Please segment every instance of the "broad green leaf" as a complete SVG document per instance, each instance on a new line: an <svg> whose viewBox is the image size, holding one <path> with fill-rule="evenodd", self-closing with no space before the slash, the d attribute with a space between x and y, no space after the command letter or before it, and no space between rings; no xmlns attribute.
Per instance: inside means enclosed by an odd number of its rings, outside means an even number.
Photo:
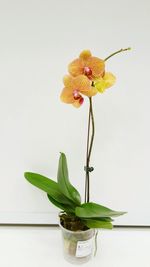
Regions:
<svg viewBox="0 0 150 267"><path fill-rule="evenodd" d="M81 218L95 218L100 217L98 218L105 217L116 217L124 214L127 212L122 212L114 211L108 208L95 203L89 202L90 203L85 203L80 206L81 207L76 207L75 213L76 215L77 216Z"/></svg>
<svg viewBox="0 0 150 267"><path fill-rule="evenodd" d="M26 172L25 172L24 176L31 184L35 186L49 194L52 198L61 203L69 205L74 206L74 203L69 199L65 196L63 195L59 188L58 183L42 175L36 173Z"/></svg>
<svg viewBox="0 0 150 267"><path fill-rule="evenodd" d="M48 194L47 193L48 198L51 202L53 204L57 207L64 211L68 212L69 213L74 213L75 212L75 208L72 207L66 204L63 204L57 201Z"/></svg>
<svg viewBox="0 0 150 267"><path fill-rule="evenodd" d="M99 217L101 218L98 217L94 218L96 217L92 217L92 220L98 220L106 222L113 222L114 220L112 218L108 217ZM88 219L90 218L86 218L84 219Z"/></svg>
<svg viewBox="0 0 150 267"><path fill-rule="evenodd" d="M59 164L58 169L57 179L60 191L68 198L72 201L77 205L80 206L81 204L81 198L79 193L72 185L69 180L68 170L67 165L67 161L66 157L64 153L61 153L59 160Z"/></svg>
<svg viewBox="0 0 150 267"><path fill-rule="evenodd" d="M110 222L103 221L99 220L87 219L86 220L84 219L83 221L86 226L90 228L99 228L112 229L113 227L112 223Z"/></svg>

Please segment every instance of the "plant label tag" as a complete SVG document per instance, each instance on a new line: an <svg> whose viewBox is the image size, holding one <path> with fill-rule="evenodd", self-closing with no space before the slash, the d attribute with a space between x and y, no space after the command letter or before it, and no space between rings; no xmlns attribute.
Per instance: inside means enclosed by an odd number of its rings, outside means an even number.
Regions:
<svg viewBox="0 0 150 267"><path fill-rule="evenodd" d="M83 257L87 256L91 254L93 249L93 238L91 238L91 239L83 241L79 241L77 242L76 253L76 257Z"/></svg>

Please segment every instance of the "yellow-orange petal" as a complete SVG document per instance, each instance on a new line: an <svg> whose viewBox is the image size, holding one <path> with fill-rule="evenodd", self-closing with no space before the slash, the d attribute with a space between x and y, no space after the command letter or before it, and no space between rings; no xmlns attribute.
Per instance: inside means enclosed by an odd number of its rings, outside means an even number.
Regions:
<svg viewBox="0 0 150 267"><path fill-rule="evenodd" d="M91 86L89 90L85 91L81 91L81 93L89 97L95 96L98 92L97 88L92 86Z"/></svg>
<svg viewBox="0 0 150 267"><path fill-rule="evenodd" d="M71 89L67 87L65 87L62 91L61 95L60 96L61 101L65 103L70 104L74 103L75 100L74 99L73 94Z"/></svg>
<svg viewBox="0 0 150 267"><path fill-rule="evenodd" d="M110 72L106 72L104 76L96 80L95 80L94 84L98 91L98 92L102 93L108 88L114 85L114 84L116 80L115 76L111 73Z"/></svg>
<svg viewBox="0 0 150 267"><path fill-rule="evenodd" d="M91 54L90 50L83 50L80 54L80 56L79 56L81 59L86 60L93 55Z"/></svg>
<svg viewBox="0 0 150 267"><path fill-rule="evenodd" d="M83 74L84 64L83 60L79 58L80 59L76 59L69 64L68 69L69 73L73 76L75 77L79 75Z"/></svg>
<svg viewBox="0 0 150 267"><path fill-rule="evenodd" d="M72 77L69 75L65 75L63 78L63 82L66 88L67 87L71 87L72 85Z"/></svg>
<svg viewBox="0 0 150 267"><path fill-rule="evenodd" d="M99 93L103 93L106 89L105 84L105 82L103 78L100 78L94 82L94 84Z"/></svg>
<svg viewBox="0 0 150 267"><path fill-rule="evenodd" d="M111 73L110 72L106 72L103 78L105 82L105 87L108 88L114 85L116 81L116 77Z"/></svg>
<svg viewBox="0 0 150 267"><path fill-rule="evenodd" d="M78 91L83 93L84 91L88 91L91 87L91 83L89 79L85 76L84 75L80 75L76 77L73 79L73 86L74 88L72 89L78 90Z"/></svg>
<svg viewBox="0 0 150 267"><path fill-rule="evenodd" d="M73 106L77 108L78 108L83 104L78 101L80 100L76 100L75 102L74 100Z"/></svg>
<svg viewBox="0 0 150 267"><path fill-rule="evenodd" d="M90 68L92 71L92 76L97 78L102 76L105 70L105 65L104 60L100 59L96 57L90 57L86 62L86 66Z"/></svg>

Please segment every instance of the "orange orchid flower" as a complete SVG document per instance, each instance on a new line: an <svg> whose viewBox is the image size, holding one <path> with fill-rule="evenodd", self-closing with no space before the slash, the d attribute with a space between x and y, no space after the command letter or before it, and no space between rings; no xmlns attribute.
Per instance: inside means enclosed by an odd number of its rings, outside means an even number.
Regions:
<svg viewBox="0 0 150 267"><path fill-rule="evenodd" d="M81 106L83 104L84 100L83 95L90 97L94 96L98 92L96 88L92 86L91 85L91 81L84 75L80 75L76 77L73 77L69 75L66 75L64 78L64 84L65 86L62 92L60 97L62 101L68 104L71 104L77 108Z"/></svg>
<svg viewBox="0 0 150 267"><path fill-rule="evenodd" d="M90 80L94 80L95 78L99 78L103 76L104 74L105 69L105 65L104 60L101 59L96 57L93 57L90 51L88 50L83 50L79 56L80 57L76 59L69 64L68 69L69 73L73 76L75 77L82 74L87 76Z"/></svg>

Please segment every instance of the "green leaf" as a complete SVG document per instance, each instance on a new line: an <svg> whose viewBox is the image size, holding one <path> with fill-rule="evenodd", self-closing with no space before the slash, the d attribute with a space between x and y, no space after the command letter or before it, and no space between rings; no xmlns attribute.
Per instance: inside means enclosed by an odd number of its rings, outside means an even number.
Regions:
<svg viewBox="0 0 150 267"><path fill-rule="evenodd" d="M48 194L47 193L48 198L52 204L64 211L68 212L69 213L74 213L75 212L75 208L72 207L68 205L64 204L61 203L57 201Z"/></svg>
<svg viewBox="0 0 150 267"><path fill-rule="evenodd" d="M58 169L57 179L60 191L68 198L75 203L75 204L80 206L81 204L81 198L79 193L72 185L69 180L68 170L67 165L67 161L66 157L64 153L61 153L59 160L59 164Z"/></svg>
<svg viewBox="0 0 150 267"><path fill-rule="evenodd" d="M92 220L98 220L106 222L113 222L114 220L112 218L108 217L99 217L101 218L97 217L98 218L92 217ZM88 219L90 218L86 218L84 219Z"/></svg>
<svg viewBox="0 0 150 267"><path fill-rule="evenodd" d="M99 220L88 219L84 220L86 219L82 220L87 227L92 228L99 228L112 229L113 227L112 223L111 222L107 222Z"/></svg>
<svg viewBox="0 0 150 267"><path fill-rule="evenodd" d="M76 207L75 212L76 216L80 217L81 218L95 218L100 217L98 218L105 217L116 217L124 214L127 212L122 212L114 211L108 208L95 203L89 202L90 203L85 203L80 206L81 207Z"/></svg>
<svg viewBox="0 0 150 267"><path fill-rule="evenodd" d="M25 172L24 175L27 180L33 185L49 194L53 199L61 203L66 204L71 206L73 205L74 207L74 203L67 198L67 197L63 195L59 188L58 183L42 175L35 173L29 172Z"/></svg>

